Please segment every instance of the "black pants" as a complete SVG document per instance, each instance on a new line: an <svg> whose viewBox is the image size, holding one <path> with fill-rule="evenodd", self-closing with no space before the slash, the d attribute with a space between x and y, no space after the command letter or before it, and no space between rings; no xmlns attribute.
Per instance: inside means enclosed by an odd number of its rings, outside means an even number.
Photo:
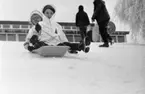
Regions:
<svg viewBox="0 0 145 94"><path fill-rule="evenodd" d="M81 35L81 38L84 39L87 35L86 30L87 26L79 26L80 31Z"/></svg>
<svg viewBox="0 0 145 94"><path fill-rule="evenodd" d="M99 27L99 32L102 38L103 42L108 44L109 40L112 40L111 36L109 35L107 31L107 27L109 20L106 20L98 23Z"/></svg>
<svg viewBox="0 0 145 94"><path fill-rule="evenodd" d="M33 46L29 46L28 49L30 51L32 51L39 48L43 46L50 46L48 45L43 42L38 40L38 36L35 35L34 34L30 40L30 44L31 42ZM77 51L81 51L81 47L80 43L72 43L68 42L64 42L57 45L60 46L69 46L70 48L70 50Z"/></svg>
<svg viewBox="0 0 145 94"><path fill-rule="evenodd" d="M60 46L69 46L70 48L70 50L75 51L81 51L81 44L79 43L72 43L68 42L64 42L57 45Z"/></svg>
<svg viewBox="0 0 145 94"><path fill-rule="evenodd" d="M33 35L30 40L30 42L32 45L33 46L28 46L28 49L30 52L43 46L44 46L48 45L46 44L45 43L38 40L38 36L37 35Z"/></svg>

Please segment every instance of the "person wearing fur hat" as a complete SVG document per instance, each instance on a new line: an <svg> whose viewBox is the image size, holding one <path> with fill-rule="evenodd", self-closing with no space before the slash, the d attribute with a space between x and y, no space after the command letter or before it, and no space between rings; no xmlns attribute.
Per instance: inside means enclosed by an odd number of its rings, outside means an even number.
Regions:
<svg viewBox="0 0 145 94"><path fill-rule="evenodd" d="M30 22L32 25L36 25L38 22L42 21L43 18L43 14L39 11L37 10L35 10L31 12L30 18Z"/></svg>
<svg viewBox="0 0 145 94"><path fill-rule="evenodd" d="M104 43L105 44L98 46L101 47L109 47L109 41L112 45L112 39L108 33L107 30L108 23L110 19L110 16L107 9L104 1L102 0L94 0L93 5L94 3L94 12L92 16L92 20L94 23L95 19L98 23L99 27L99 31Z"/></svg>
<svg viewBox="0 0 145 94"><path fill-rule="evenodd" d="M48 5L44 6L44 7L42 11L43 15L43 21L40 22L35 25L35 29L39 34L39 36L32 36L32 40L34 41L35 39L35 42L33 42L34 48L37 49L41 47L42 46L48 45L49 46L68 46L70 47L70 51L74 50L77 51L75 50L79 51L83 50L84 52L88 52L89 50L90 49L85 46L85 42L79 43L72 43L68 42L68 41L63 31L62 32L62 27L54 20L54 16L56 11L54 7L51 5Z"/></svg>
<svg viewBox="0 0 145 94"><path fill-rule="evenodd" d="M34 37L38 36L40 34L35 30L35 26L38 22L42 21L43 17L42 19L42 13L37 10L36 10L32 11L32 12L30 16L30 23L32 24L32 28L30 29L29 30L25 40L24 46L26 50L27 49L30 51L34 50L36 48L34 48L32 43L34 42L32 41Z"/></svg>

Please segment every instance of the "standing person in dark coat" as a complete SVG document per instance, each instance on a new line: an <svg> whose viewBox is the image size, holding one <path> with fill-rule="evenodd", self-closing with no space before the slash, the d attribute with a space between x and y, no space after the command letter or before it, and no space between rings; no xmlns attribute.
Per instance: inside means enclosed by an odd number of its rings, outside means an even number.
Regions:
<svg viewBox="0 0 145 94"><path fill-rule="evenodd" d="M84 8L81 4L78 8L79 10L77 14L76 15L76 26L79 27L81 34L81 38L83 39L87 36L86 31L87 26L90 24L89 18L87 14L84 10Z"/></svg>
<svg viewBox="0 0 145 94"><path fill-rule="evenodd" d="M108 12L104 1L102 0L94 0L93 5L94 3L94 12L92 18L93 23L95 20L98 22L99 27L99 31L104 43L105 44L98 46L101 47L109 47L109 41L112 45L112 39L108 33L107 30L108 23L110 19L110 16Z"/></svg>

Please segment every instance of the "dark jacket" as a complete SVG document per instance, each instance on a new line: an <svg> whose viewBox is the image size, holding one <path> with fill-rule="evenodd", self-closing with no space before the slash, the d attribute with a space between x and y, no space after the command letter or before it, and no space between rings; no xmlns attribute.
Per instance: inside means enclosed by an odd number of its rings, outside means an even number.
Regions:
<svg viewBox="0 0 145 94"><path fill-rule="evenodd" d="M83 10L79 10L79 11L76 15L76 26L86 26L90 24L90 23L87 13L82 9Z"/></svg>
<svg viewBox="0 0 145 94"><path fill-rule="evenodd" d="M104 1L100 0L96 0L92 3L94 3L94 12L92 18L92 19L96 19L98 23L106 20L110 20L110 16L108 12Z"/></svg>

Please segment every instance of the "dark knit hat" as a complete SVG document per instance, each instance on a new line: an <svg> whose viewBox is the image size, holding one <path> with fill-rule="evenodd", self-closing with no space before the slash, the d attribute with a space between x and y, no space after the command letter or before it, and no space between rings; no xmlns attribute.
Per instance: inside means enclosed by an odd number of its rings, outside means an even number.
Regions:
<svg viewBox="0 0 145 94"><path fill-rule="evenodd" d="M84 9L83 5L80 5L79 8L80 11L83 11Z"/></svg>
<svg viewBox="0 0 145 94"><path fill-rule="evenodd" d="M48 9L52 10L55 14L55 10L54 7L50 5L46 5L46 7L45 5L42 11L43 13Z"/></svg>

